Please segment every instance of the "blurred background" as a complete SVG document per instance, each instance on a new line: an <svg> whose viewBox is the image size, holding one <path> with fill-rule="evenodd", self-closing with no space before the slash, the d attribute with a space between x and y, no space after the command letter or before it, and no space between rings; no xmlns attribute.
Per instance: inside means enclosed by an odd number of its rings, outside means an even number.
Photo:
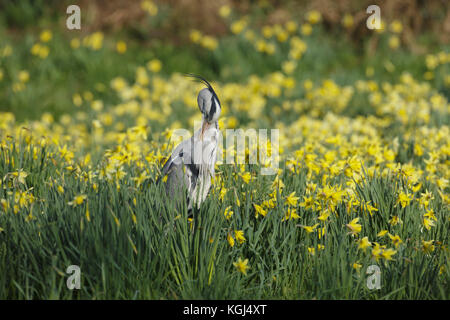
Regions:
<svg viewBox="0 0 450 320"><path fill-rule="evenodd" d="M110 82L118 77L132 83L136 79L138 67L144 66L147 73L167 78L176 73L196 73L219 83L246 83L251 76L261 77L278 71L288 76L294 89L293 98L306 95L304 88L328 78L342 86L352 84L358 79L371 79L375 81L396 81L405 71L416 79L428 81L448 98L450 81L448 74L448 53L450 34L450 14L448 0L421 1L417 0L366 1L350 0L288 1L262 0L258 1L156 0L133 1L117 0L70 1L44 0L1 0L0 8L0 111L12 112L17 120L37 119L47 112L57 119L63 114L72 114L87 102L100 99L105 106L119 102L111 92ZM66 8L71 4L77 4L81 9L81 30L67 30L66 25ZM365 10L372 3L381 7L382 30L370 30L365 26L368 15ZM353 96L349 104L351 114L365 113L360 98Z"/></svg>

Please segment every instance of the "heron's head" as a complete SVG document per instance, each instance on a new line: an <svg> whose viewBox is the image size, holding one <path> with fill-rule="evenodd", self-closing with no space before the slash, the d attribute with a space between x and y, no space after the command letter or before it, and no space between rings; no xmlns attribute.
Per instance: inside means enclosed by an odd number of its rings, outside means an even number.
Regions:
<svg viewBox="0 0 450 320"><path fill-rule="evenodd" d="M199 108L202 113L204 119L206 123L211 124L217 121L220 115L221 111L221 106L218 97L210 83L205 79L199 75L191 74L186 74L186 76L192 77L206 85L208 87L203 89L199 92L197 100Z"/></svg>
<svg viewBox="0 0 450 320"><path fill-rule="evenodd" d="M199 108L202 113L205 120L209 123L213 123L217 121L220 115L221 111L221 107L220 102L217 96L211 86L207 87L209 88L205 88L200 91L197 99Z"/></svg>

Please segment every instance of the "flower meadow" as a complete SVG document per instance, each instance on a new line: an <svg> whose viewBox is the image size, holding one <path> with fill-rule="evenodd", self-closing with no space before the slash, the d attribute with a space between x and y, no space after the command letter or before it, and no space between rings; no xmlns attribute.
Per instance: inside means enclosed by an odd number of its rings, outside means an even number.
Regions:
<svg viewBox="0 0 450 320"><path fill-rule="evenodd" d="M46 27L26 33L20 41L8 35L5 27L0 27L0 241L0 299L449 299L449 278L450 130L449 126L450 52L443 44L424 54L413 54L402 41L404 28L401 20L383 21L383 28L366 37L379 39L379 49L362 55L352 47L348 30L356 28L356 16L348 11L334 28L342 42L327 34L320 11L311 9L283 22L259 24L252 14L241 14L231 5L222 5L215 12L227 27L226 35L216 36L196 28L187 29L182 49L159 43L146 49L125 37L98 31L72 32ZM205 203L188 218L187 208L178 209L156 181L176 142L174 131L182 127L193 132L195 123L201 120L196 97L202 85L182 75L187 72L203 74L213 85L222 105L219 129L279 129L278 168L272 176L259 174L269 163L217 162L215 180ZM170 8L148 0L140 2L140 8L153 24L163 20ZM73 264L81 267L81 289L68 290L66 269ZM380 289L370 288L366 271L371 264L380 267ZM246 143L245 159L264 146ZM236 156L236 146L222 146L223 154Z"/></svg>

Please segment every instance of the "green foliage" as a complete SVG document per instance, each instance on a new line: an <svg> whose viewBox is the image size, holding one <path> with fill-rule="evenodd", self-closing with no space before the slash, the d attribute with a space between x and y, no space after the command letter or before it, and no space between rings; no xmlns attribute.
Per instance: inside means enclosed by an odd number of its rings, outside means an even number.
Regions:
<svg viewBox="0 0 450 320"><path fill-rule="evenodd" d="M155 177L151 177L138 189L128 177L115 185L105 181L99 183L96 190L92 187L93 181L83 181L68 172L62 180L64 192L59 192L56 185L48 184L49 177L64 169L47 156L52 148L40 150L35 157L24 151L26 145L12 142L8 151L3 149L0 159L0 173L12 171L11 163L17 160L26 172L30 172L23 186L6 185L6 189L1 191L0 198L7 198L9 194L33 188L37 200L29 206L30 221L23 210L16 214L10 209L0 215L0 270L2 270L0 298L7 299L280 299L448 299L448 270L440 274L439 266L448 262L448 249L437 249L429 254L422 252L420 244L408 243L400 247L393 261L377 263L357 249L356 238L345 233L345 225L350 219L344 207L339 207L325 224L326 234L320 242L316 233L308 234L299 224L311 225L314 217L306 210L300 210L300 220L281 221L285 214L282 204L263 217L255 218L255 210L249 198L238 206L232 198L219 201L217 193L213 192L201 208L195 211L193 223L188 221L186 206L179 211L153 181ZM396 185L387 177L366 178L358 190L359 198L379 203L379 211L373 215L361 214L363 228L370 239L374 239L393 211ZM421 216L416 204L401 211L404 222L397 235L406 242L420 237ZM221 174L227 183L227 188L240 190L250 196L256 186L265 191L270 186L266 177L259 175L248 185L235 180L233 166L221 166ZM439 201L435 199L429 207L440 213L438 227L430 231L428 237L435 239L448 239L449 222L441 210ZM365 269L373 263L381 267L382 290L369 290L366 285ZM305 171L294 178L287 173L281 176L287 188L301 196L305 194ZM66 288L67 275L64 270L72 264L81 266L81 289L72 291ZM226 240L227 232L238 229L243 230L247 240L243 245L236 244L231 250ZM247 276L238 273L232 265L239 257L248 257L250 267ZM82 204L75 206L69 204L79 193L87 196ZM231 223L224 218L223 210L230 205L234 212ZM358 271L351 267L356 261L363 266ZM308 247L316 247L314 256L307 251ZM323 250L317 249L319 243L325 246ZM91 214L86 216L86 206Z"/></svg>

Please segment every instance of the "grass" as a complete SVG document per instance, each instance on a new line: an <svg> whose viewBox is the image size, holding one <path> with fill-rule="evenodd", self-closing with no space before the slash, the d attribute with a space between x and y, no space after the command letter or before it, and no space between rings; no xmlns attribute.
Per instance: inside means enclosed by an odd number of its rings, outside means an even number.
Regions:
<svg viewBox="0 0 450 320"><path fill-rule="evenodd" d="M229 188L241 189L249 197L239 206L230 199L220 204L217 193L212 194L197 213L192 228L188 222L186 208L179 213L162 194L159 186L149 182L137 189L129 178L119 182L120 189L107 182L99 182L97 191L92 190L92 181L83 183L69 173L64 179L64 194L48 184L48 178L63 168L52 163L47 155L51 150L38 150L37 161L24 152L24 145L12 147L13 152L3 152L0 161L1 172L13 171L7 163L18 161L23 169L31 174L26 178L25 189L32 188L38 200L33 207L33 222L27 222L22 215L10 213L0 215L0 224L4 230L0 235L0 268L4 275L0 281L1 299L264 299L448 299L448 274L440 275L438 266L448 260L448 252L424 254L414 242L420 234L420 217L416 213L417 204L401 210L404 221L398 235L408 244L401 247L394 261L380 265L382 288L374 291L367 288L364 270L374 262L355 247L355 239L345 232L345 225L349 220L346 210L340 205L325 226L327 231L322 241L290 221L281 222L284 212L283 207L273 210L264 218L255 219L250 198L254 185L267 193L269 180L259 175L251 185L241 185L233 179L233 167L223 165L221 172ZM398 188L398 181L375 176L366 180L358 188L358 197L378 203L380 212L373 217L361 213L361 225L371 240L386 225L395 202L393 189ZM80 265L82 274L82 289L71 291L66 288L67 275L64 269L71 264ZM286 187L300 195L305 194L306 171L302 171L297 177L282 176ZM242 229L248 240L231 253L227 242L223 240L230 229ZM247 277L235 272L232 264L239 256L250 257L250 267ZM432 230L431 238L448 238L448 218ZM74 207L67 204L79 193L87 194L87 199L82 205ZM234 210L233 223L227 223L222 212L229 204ZM313 216L309 211L301 212L303 225L313 224ZM317 247L320 242L326 248L313 255L308 253L307 247ZM431 207L445 216L438 201L433 201ZM357 260L363 266L359 272L351 267ZM17 188L6 187L4 194L17 192ZM86 207L90 207L90 218L86 218Z"/></svg>

